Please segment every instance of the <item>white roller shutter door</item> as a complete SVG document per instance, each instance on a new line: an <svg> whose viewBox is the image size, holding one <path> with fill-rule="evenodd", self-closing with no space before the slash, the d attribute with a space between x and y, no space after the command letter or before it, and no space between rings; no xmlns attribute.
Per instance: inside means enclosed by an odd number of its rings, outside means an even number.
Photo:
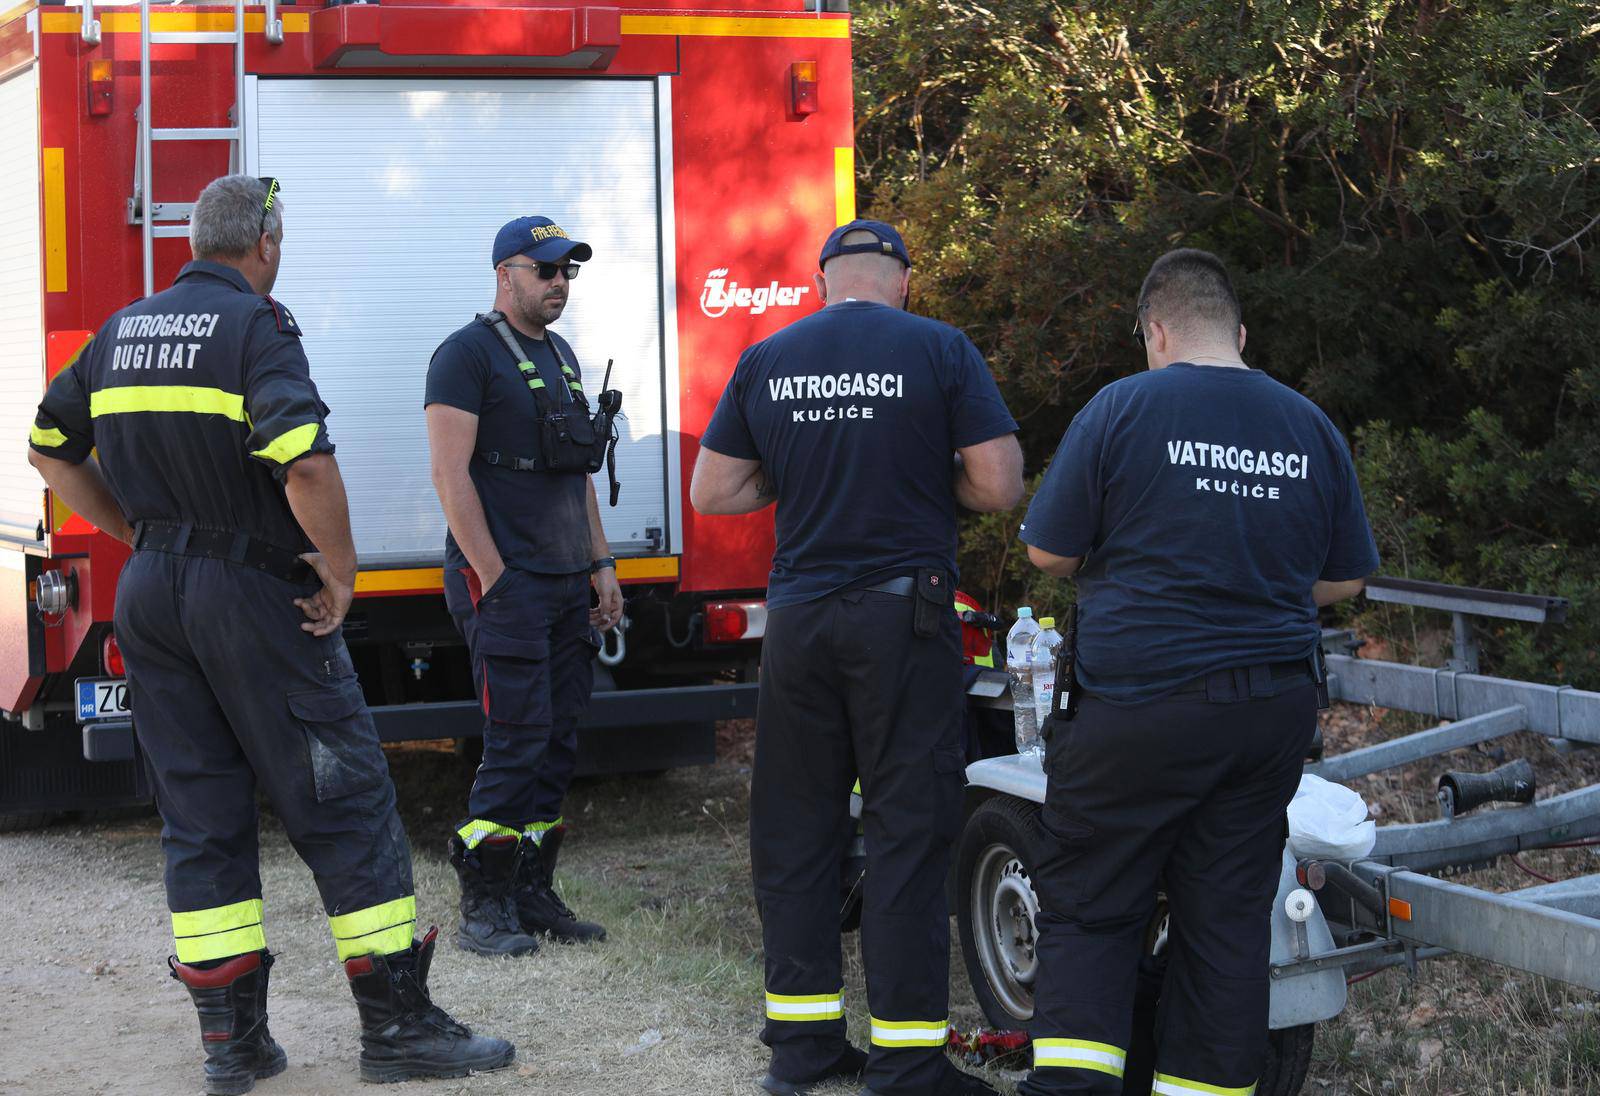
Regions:
<svg viewBox="0 0 1600 1096"><path fill-rule="evenodd" d="M42 514L43 483L27 461L27 436L43 392L43 302L41 278L40 165L36 68L31 67L0 81L0 536L31 543Z"/></svg>
<svg viewBox="0 0 1600 1096"><path fill-rule="evenodd" d="M597 480L606 532L619 555L663 550L669 526L663 429L662 272L660 250L655 83L647 80L497 79L259 79L255 83L249 158L258 174L281 179L286 221L285 258L274 295L292 310L302 329L313 376L332 411L329 427L348 486L357 547L364 567L438 561L446 528L430 479L422 399L429 357L443 337L492 305L495 283L489 254L495 233L506 220L525 214L547 215L595 249L556 328L572 344L582 363L587 391L597 393L608 357L617 361L611 384L625 393L618 475L624 485L618 508L607 509L603 473Z"/></svg>

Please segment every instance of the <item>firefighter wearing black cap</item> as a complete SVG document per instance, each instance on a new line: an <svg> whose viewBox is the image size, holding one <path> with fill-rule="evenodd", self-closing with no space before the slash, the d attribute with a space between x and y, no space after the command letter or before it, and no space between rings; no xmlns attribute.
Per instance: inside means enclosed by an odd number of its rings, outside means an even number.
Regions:
<svg viewBox="0 0 1600 1096"><path fill-rule="evenodd" d="M827 307L745 350L702 439L691 487L692 505L706 514L747 513L776 502L777 543L768 595L751 807L753 873L765 948L766 1022L762 1036L773 1052L762 1087L774 1094L802 1093L821 1080L865 1074L870 1093L951 1096L994 1091L946 1060L949 942L944 882L961 812L964 778L962 656L959 621L954 610L957 506L995 512L1014 506L1023 491L1016 428L978 351L959 330L906 312L911 263L898 232L879 221L854 221L832 232L822 249L817 288ZM840 865L854 829L847 802L859 776L867 859L861 928L871 1026L869 1056L847 1043L842 994L839 904Z"/></svg>
<svg viewBox="0 0 1600 1096"><path fill-rule="evenodd" d="M1348 448L1336 428L1311 401L1242 362L1245 332L1229 276L1216 256L1186 248L1158 258L1140 290L1136 321L1149 369L1103 388L1071 422L1020 531L1033 563L1053 576L1077 575L1079 613L1074 682L1057 678L1057 695L1077 696L1076 710L1047 720L1045 827L1054 837L1052 853L1033 868L1040 904L1032 1071L1020 1094L1122 1093L1131 1038L1137 970L1160 886L1170 906L1169 956L1157 1021L1153 1092L1165 1096L1246 1096L1254 1091L1267 1045L1270 909L1280 873L1286 814L1315 728L1321 677L1317 607L1356 593L1378 562Z"/></svg>
<svg viewBox="0 0 1600 1096"><path fill-rule="evenodd" d="M541 936L569 942L604 939L602 926L577 919L554 889L554 867L566 832L561 809L576 763L576 728L590 697L599 633L621 620L621 593L601 522L592 479L616 439L610 422L620 396L603 391L592 409L572 346L549 328L565 309L571 283L593 250L545 217L520 217L501 227L491 252L496 281L495 308L452 334L437 349L428 369L425 399L433 478L447 520L445 594L447 605L469 648L476 689L485 714L483 755L463 818L449 844L461 887L459 947L485 955L524 955L536 951Z"/></svg>
<svg viewBox="0 0 1600 1096"><path fill-rule="evenodd" d="M206 186L192 213L190 262L171 288L115 313L48 389L30 435L31 461L66 505L135 549L118 581L114 628L126 662L136 734L156 785L176 954L168 964L193 997L201 1020L207 1093L242 1093L287 1065L267 1026L267 979L273 960L263 933L255 794L263 791L313 874L361 1016L361 1078L381 1082L501 1068L514 1058L510 1043L472 1034L432 1003L426 990L435 932L417 943L410 853L385 761L339 628L350 603L356 564L343 486L294 319L268 295L280 264L283 226L276 181L229 175Z"/></svg>

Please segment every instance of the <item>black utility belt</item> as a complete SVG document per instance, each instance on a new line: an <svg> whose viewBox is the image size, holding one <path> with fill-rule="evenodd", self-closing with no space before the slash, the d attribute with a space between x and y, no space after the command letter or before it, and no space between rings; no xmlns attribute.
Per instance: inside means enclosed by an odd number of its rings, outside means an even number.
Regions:
<svg viewBox="0 0 1600 1096"><path fill-rule="evenodd" d="M134 550L158 551L183 556L226 560L292 583L303 584L315 579L315 571L297 553L266 542L242 532L198 526L188 522L144 520L135 523Z"/></svg>
<svg viewBox="0 0 1600 1096"><path fill-rule="evenodd" d="M913 634L923 638L931 638L939 633L942 618L949 614L953 605L953 592L949 574L937 568L919 568L915 574L895 577L871 585L852 587L856 589L889 594L913 600Z"/></svg>
<svg viewBox="0 0 1600 1096"><path fill-rule="evenodd" d="M1312 658L1293 660L1213 671L1187 682L1168 694L1166 698L1182 698L1203 697L1218 699L1248 699L1274 696L1288 688L1319 682Z"/></svg>

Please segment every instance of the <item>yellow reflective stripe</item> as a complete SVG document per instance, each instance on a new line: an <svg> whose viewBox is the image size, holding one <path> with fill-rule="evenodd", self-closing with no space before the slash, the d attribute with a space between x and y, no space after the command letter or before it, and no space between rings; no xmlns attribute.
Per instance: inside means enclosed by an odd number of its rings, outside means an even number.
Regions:
<svg viewBox="0 0 1600 1096"><path fill-rule="evenodd" d="M766 1015L771 1019L795 1022L805 1022L843 1019L842 987L837 992L829 994L799 995L789 995L766 993Z"/></svg>
<svg viewBox="0 0 1600 1096"><path fill-rule="evenodd" d="M541 842L547 832L563 824L563 819L559 817L551 821L530 823L524 828L523 836L537 843Z"/></svg>
<svg viewBox="0 0 1600 1096"><path fill-rule="evenodd" d="M948 1021L886 1021L871 1017L870 1021L871 1027L871 1042L876 1045L891 1048L918 1047L942 1047L948 1042Z"/></svg>
<svg viewBox="0 0 1600 1096"><path fill-rule="evenodd" d="M488 836L509 836L519 838L523 835L519 830L486 820L473 819L456 831L468 848L473 848Z"/></svg>
<svg viewBox="0 0 1600 1096"><path fill-rule="evenodd" d="M58 447L65 444L68 440L65 434L58 429L50 428L46 429L34 424L30 430L30 442L35 445L46 447Z"/></svg>
<svg viewBox="0 0 1600 1096"><path fill-rule="evenodd" d="M1036 1068L1045 1067L1079 1068L1102 1072L1120 1078L1125 1072L1125 1052L1116 1046L1092 1041L1058 1038L1041 1038L1034 1041L1034 1064Z"/></svg>
<svg viewBox="0 0 1600 1096"><path fill-rule="evenodd" d="M206 936L174 939L176 956L179 962L190 964L216 959L224 959L265 949L266 943L263 928L260 924Z"/></svg>
<svg viewBox="0 0 1600 1096"><path fill-rule="evenodd" d="M285 464L306 453L314 443L320 426L318 422L311 422L293 428L275 438L262 449L250 453L255 457L269 459L281 464Z"/></svg>
<svg viewBox="0 0 1600 1096"><path fill-rule="evenodd" d="M411 947L416 916L415 896L406 896L382 904L344 914L329 917L329 926L335 941L340 961L364 954L391 954Z"/></svg>
<svg viewBox="0 0 1600 1096"><path fill-rule="evenodd" d="M167 385L138 385L101 389L90 394L90 417L98 417L110 414L146 412L181 412L220 415L239 422L246 421L243 395L213 388Z"/></svg>
<svg viewBox="0 0 1600 1096"><path fill-rule="evenodd" d="M1152 1092L1161 1096L1253 1096L1257 1087L1255 1083L1242 1087L1225 1087L1159 1073L1155 1073Z"/></svg>
<svg viewBox="0 0 1600 1096"><path fill-rule="evenodd" d="M175 948L179 962L192 963L233 956L264 949L266 945L262 924L262 900L258 898L204 910L175 912L171 916Z"/></svg>

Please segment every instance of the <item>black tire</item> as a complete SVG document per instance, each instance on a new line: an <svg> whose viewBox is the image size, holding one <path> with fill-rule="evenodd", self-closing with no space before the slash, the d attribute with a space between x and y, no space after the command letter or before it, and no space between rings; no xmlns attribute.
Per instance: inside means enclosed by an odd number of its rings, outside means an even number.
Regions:
<svg viewBox="0 0 1600 1096"><path fill-rule="evenodd" d="M43 828L51 822L55 816L52 812L31 812L25 813L0 814L0 833L26 832Z"/></svg>
<svg viewBox="0 0 1600 1096"><path fill-rule="evenodd" d="M1038 804L999 794L986 800L970 815L961 837L957 859L956 910L964 960L977 1002L991 1025L1002 1030L1032 1030L1033 914L1038 905L1032 895L1031 874L1052 839L1040 821ZM1147 943L1152 953L1141 964L1133 1044L1129 1049L1123 1092L1147 1094L1151 1089L1154 1020L1164 968L1164 903L1151 922ZM1298 1096L1309 1069L1315 1026L1303 1025L1269 1032L1268 1051L1257 1086L1257 1096Z"/></svg>

